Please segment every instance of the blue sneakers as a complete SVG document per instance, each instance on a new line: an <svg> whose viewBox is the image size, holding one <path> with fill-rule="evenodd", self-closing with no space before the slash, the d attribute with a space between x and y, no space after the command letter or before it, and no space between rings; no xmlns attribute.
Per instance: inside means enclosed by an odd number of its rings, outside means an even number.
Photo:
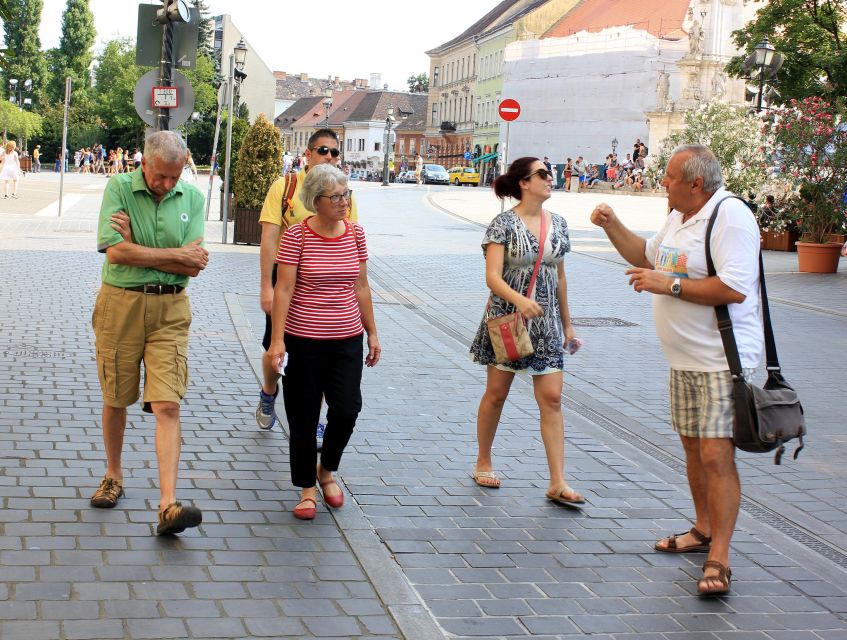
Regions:
<svg viewBox="0 0 847 640"><path fill-rule="evenodd" d="M275 399L279 392L279 386L276 391L272 396L260 389L260 399L258 407L255 414L258 425L262 430L270 430L277 420L275 409Z"/></svg>
<svg viewBox="0 0 847 640"><path fill-rule="evenodd" d="M316 431L317 451L321 451L322 449L323 441L326 425L322 423L318 423Z"/></svg>

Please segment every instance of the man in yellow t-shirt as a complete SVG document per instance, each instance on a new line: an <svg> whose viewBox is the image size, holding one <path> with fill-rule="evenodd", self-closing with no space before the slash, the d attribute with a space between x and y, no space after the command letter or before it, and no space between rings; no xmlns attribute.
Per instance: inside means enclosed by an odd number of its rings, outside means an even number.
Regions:
<svg viewBox="0 0 847 640"><path fill-rule="evenodd" d="M282 233L292 225L299 223L313 214L306 209L300 199L301 184L309 167L326 163L338 164L340 153L337 135L331 129L319 129L310 136L305 154L306 162L303 172L287 174L274 182L267 193L259 219L262 226L260 253L260 306L267 316L263 344L265 351L263 358L263 383L256 415L258 426L265 430L270 430L277 419L275 411L275 400L278 393L279 373L274 366L267 352L271 339L271 316L276 278L276 267L275 260ZM350 221L357 222L357 211L355 199L351 198L347 217ZM294 191L289 198L290 180L296 180ZM318 437L322 438L322 425L318 425Z"/></svg>

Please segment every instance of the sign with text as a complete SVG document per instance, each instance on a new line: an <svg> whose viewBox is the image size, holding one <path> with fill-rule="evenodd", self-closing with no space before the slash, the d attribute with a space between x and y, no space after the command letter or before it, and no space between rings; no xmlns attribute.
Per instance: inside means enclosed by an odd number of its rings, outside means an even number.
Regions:
<svg viewBox="0 0 847 640"><path fill-rule="evenodd" d="M521 112L520 104L515 99L505 99L499 104L498 111L499 115L503 120L508 122L516 120L519 116Z"/></svg>
<svg viewBox="0 0 847 640"><path fill-rule="evenodd" d="M155 108L176 108L179 106L178 99L178 88L175 86L165 87L167 86L157 86L152 88L152 97L151 106Z"/></svg>

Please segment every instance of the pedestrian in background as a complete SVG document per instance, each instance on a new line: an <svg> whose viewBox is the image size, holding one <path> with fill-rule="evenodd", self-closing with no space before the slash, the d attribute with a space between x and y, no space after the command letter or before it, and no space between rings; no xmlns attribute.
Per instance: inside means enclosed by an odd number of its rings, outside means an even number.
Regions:
<svg viewBox="0 0 847 640"><path fill-rule="evenodd" d="M36 144L32 154L33 164L33 173L41 173L41 168L40 156L41 154L40 149L40 145Z"/></svg>
<svg viewBox="0 0 847 640"><path fill-rule="evenodd" d="M204 196L198 189L179 180L188 153L182 138L173 131L159 131L147 138L141 170L114 176L107 182L98 223L98 251L105 253L101 286L93 313L97 366L103 398L103 434L107 464L106 474L91 499L92 507L113 508L124 493L121 457L128 407L138 400L141 365L144 361L143 410L156 417L155 443L159 474L160 494L157 534L175 534L201 523L203 513L196 507L175 501L181 445L180 402L186 392L188 380L187 354L191 311L185 289L190 277L196 277L208 264L208 252L201 246L204 232Z"/></svg>
<svg viewBox="0 0 847 640"><path fill-rule="evenodd" d="M670 366L670 404L673 429L678 433L685 452L688 481L694 504L695 522L689 531L660 539L653 548L668 553L708 553L697 588L700 595L723 595L730 591L729 548L740 504L740 482L735 461L735 448L732 440L734 415L733 382L715 315L715 305L728 305L745 378L749 378L762 358L763 332L759 312L759 228L746 205L723 188L722 169L712 152L703 145L682 145L673 151L663 179L671 209L663 228L648 240L630 231L607 204L598 205L591 214L591 221L602 228L622 257L634 266L626 272L636 292L651 292L657 333ZM710 242L716 275L708 276L704 244L709 221L715 208L719 207Z"/></svg>
<svg viewBox="0 0 847 640"><path fill-rule="evenodd" d="M273 296L272 336L268 353L275 368L284 369L283 397L290 430L290 466L293 484L301 489L300 500L293 513L297 519L311 520L316 514L316 482L321 486L324 502L335 509L343 505L344 494L332 475L337 470L362 406L361 381L363 364L363 332L367 333L367 353L364 363L371 367L377 364L381 354L366 267L368 257L364 232L358 224L348 221L348 205L351 195L345 174L331 164L321 164L310 169L303 180L300 198L304 207L315 215L290 227L283 233L276 259L278 273ZM323 397L328 405L326 430L319 463L315 467L316 451L315 427L320 415Z"/></svg>
<svg viewBox="0 0 847 640"><path fill-rule="evenodd" d="M516 372L532 375L535 396L540 412L540 428L547 458L550 478L546 494L549 500L560 503L583 503L585 498L568 486L564 478L564 427L561 403L563 384L564 353L569 343L572 353L579 344L570 318L563 256L571 249L567 224L563 217L545 211L541 205L550 198L553 183L551 174L538 158L522 157L511 163L507 172L496 179L494 185L495 194L501 199L508 197L520 201L515 207L497 216L488 227L482 243L486 266L486 283L491 291L490 302L471 347L472 360L487 367L487 384L479 406L477 421L478 456L472 477L479 486L498 489L501 480L493 470L491 451L502 410ZM529 336L535 351L531 356L506 364L496 363L486 321L490 318L508 314L516 310L527 320ZM542 259L533 292L526 290L540 251ZM543 234L543 246L538 245Z"/></svg>
<svg viewBox="0 0 847 640"><path fill-rule="evenodd" d="M11 197L17 199L18 184L21 172L19 155L16 149L16 141L7 141L0 156L0 162L2 162L2 168L0 168L0 179L4 184L4 199L8 199L9 195L9 187L11 182L12 190Z"/></svg>

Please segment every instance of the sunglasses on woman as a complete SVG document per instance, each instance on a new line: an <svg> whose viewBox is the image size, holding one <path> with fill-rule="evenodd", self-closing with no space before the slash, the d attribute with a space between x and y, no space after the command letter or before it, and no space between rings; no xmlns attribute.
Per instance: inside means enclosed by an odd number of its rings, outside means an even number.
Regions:
<svg viewBox="0 0 847 640"><path fill-rule="evenodd" d="M331 148L325 145L320 145L322 146L312 148L309 150L316 151L319 155L324 156L329 153L333 158L337 158L340 154L339 148Z"/></svg>
<svg viewBox="0 0 847 640"><path fill-rule="evenodd" d="M534 176L538 175L540 177L544 180L552 179L553 174L545 168L541 168L532 172L523 179L526 180L530 180Z"/></svg>
<svg viewBox="0 0 847 640"><path fill-rule="evenodd" d="M328 198L332 204L336 204L340 203L342 198L349 202L352 196L352 190L347 190L341 194L323 195L318 196L324 198Z"/></svg>

